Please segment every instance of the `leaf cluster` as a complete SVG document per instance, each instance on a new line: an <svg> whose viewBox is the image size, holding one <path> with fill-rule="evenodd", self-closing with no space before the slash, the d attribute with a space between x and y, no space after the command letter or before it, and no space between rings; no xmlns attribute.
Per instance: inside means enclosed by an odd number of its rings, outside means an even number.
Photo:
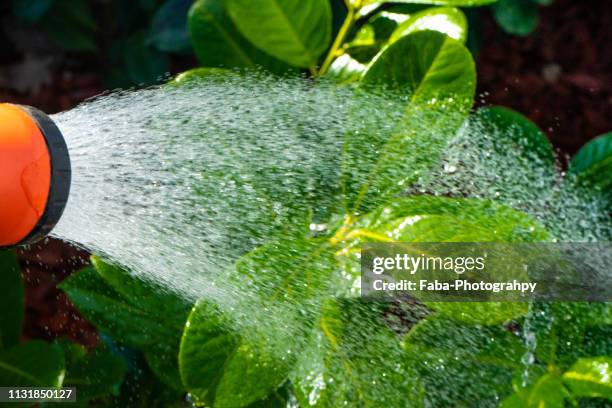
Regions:
<svg viewBox="0 0 612 408"><path fill-rule="evenodd" d="M166 386L187 392L191 401L198 406L231 407L284 406L288 403L322 407L353 406L495 406L528 399L538 407L558 400L573 402L585 397L602 398L608 397L609 309L607 304L563 304L561 309L554 305L518 303L394 303L366 301L359 296L359 247L366 242L536 242L554 239L548 231L525 213L487 199L404 195L407 188L436 164L446 143L470 115L475 91L475 65L465 45L466 19L456 5L474 5L475 2L441 2L445 6L378 10L375 3L350 2L342 23L334 30L333 14L327 2L310 1L307 7L297 7L297 0L259 0L255 8L240 0L198 0L190 10L189 27L203 68L178 76L173 86L187 85L202 79L215 80L255 67L281 74L303 69L354 88L356 93L385 90L405 95L405 107L389 133L370 127L344 135L338 186L320 191L331 210L313 219L315 205L296 205L293 219L284 230L261 245L236 256L232 266L222 273L240 295L230 305L206 297L191 305L154 284L144 283L122 268L94 257L94 266L68 279L62 286L81 311L105 333L122 344L142 350L151 369ZM511 139L515 148L533 155L545 166L555 167L553 148L539 128L519 113L500 107L488 107L473 113L486 126ZM575 158L572 175L563 182L576 183L605 179L606 145L598 140ZM544 392L533 392L553 374L558 379ZM346 59L359 63L349 74L338 66ZM532 321L543 315L551 324ZM151 356L167 356L164 365ZM273 27L260 23L274 20ZM536 335L536 347L529 342Z"/></svg>
<svg viewBox="0 0 612 408"><path fill-rule="evenodd" d="M192 304L157 283L145 281L114 263L93 257L93 267L82 270L60 285L77 307L100 331L112 353L123 355L137 349L137 363L146 376L130 370L117 399L127 402L136 388L143 395L154 395L148 404L178 402L185 392L193 405L223 408L288 406L350 407L498 406L564 406L590 398L596 404L610 398L611 315L608 304L570 303L424 303L367 301L359 296L359 248L365 242L540 242L555 238L528 215L495 201L478 198L404 194L409 187L436 165L446 143L472 114L512 138L516 149L537 155L544 165L555 165L551 146L537 126L518 113L497 106L472 113L476 79L474 62L465 45L468 23L459 8L494 3L489 0L426 0L398 1L391 8L372 0L351 0L339 6L324 0L196 0L189 12L189 34L203 68L180 75L173 85L240 74L239 70L257 67L279 75L307 69L314 78L326 77L359 92L394 92L405 96L405 106L389 133L370 127L344 135L338 186L320 191L330 210L314 217L313 205L295 205L294 221L256 248L239 253L223 275L242 293L230 306L207 297ZM562 181L609 193L610 136L603 136L584 148L572 161L569 177ZM6 319L8 345L15 346L14 321ZM45 381L58 385L58 376L45 369ZM143 383L155 384L157 391L144 390Z"/></svg>

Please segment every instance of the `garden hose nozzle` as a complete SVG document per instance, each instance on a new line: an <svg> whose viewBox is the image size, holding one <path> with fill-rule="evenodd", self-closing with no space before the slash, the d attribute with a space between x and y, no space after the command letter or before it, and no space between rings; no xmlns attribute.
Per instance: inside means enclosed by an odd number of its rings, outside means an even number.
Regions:
<svg viewBox="0 0 612 408"><path fill-rule="evenodd" d="M62 215L69 195L71 180L71 169L68 149L61 133L53 121L44 113L31 107L11 104L0 104L0 247L8 247L36 242L50 233Z"/></svg>

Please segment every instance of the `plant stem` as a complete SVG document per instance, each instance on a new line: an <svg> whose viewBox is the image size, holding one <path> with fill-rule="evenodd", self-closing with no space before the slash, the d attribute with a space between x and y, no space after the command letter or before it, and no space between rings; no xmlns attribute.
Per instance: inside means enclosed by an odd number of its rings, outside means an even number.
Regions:
<svg viewBox="0 0 612 408"><path fill-rule="evenodd" d="M346 1L348 12L346 17L335 39L333 44L326 57L318 73L320 77L327 72L340 48L343 44L345 39L353 24L355 20L356 10L350 3L349 1Z"/></svg>

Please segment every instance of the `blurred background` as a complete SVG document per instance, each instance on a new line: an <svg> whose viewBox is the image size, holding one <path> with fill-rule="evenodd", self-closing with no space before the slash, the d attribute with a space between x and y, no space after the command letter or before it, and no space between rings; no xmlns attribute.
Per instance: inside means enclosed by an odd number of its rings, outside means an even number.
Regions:
<svg viewBox="0 0 612 408"><path fill-rule="evenodd" d="M198 66L190 41L187 28L187 13L194 0L3 0L0 4L0 101L31 105L50 113L67 110L87 99L111 90L155 85L182 71ZM499 6L464 10L469 19L470 33L468 43L476 58L478 77L477 105L504 105L525 114L542 128L560 153L562 164L566 155L574 153L589 140L609 130L612 116L612 5L609 0L500 0ZM73 271L88 263L88 253L53 239L48 240L18 252L26 285L26 315L24 338L54 339L64 335L89 347L97 342L97 332L76 312L67 299L55 286ZM336 7L342 7L342 0L338 0Z"/></svg>

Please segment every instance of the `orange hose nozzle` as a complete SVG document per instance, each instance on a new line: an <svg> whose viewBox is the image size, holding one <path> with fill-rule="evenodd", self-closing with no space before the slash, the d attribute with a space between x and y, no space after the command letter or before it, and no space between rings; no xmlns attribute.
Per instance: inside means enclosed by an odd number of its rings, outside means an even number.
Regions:
<svg viewBox="0 0 612 408"><path fill-rule="evenodd" d="M59 220L68 198L71 176L70 161L66 144L60 131L47 115L31 107L8 104L0 104L0 247L4 247L35 242L47 235Z"/></svg>

